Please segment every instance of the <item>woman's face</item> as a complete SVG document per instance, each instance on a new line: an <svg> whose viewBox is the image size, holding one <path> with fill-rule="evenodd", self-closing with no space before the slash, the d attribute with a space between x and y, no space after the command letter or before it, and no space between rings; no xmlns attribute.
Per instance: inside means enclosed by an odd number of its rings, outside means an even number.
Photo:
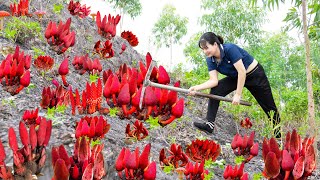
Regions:
<svg viewBox="0 0 320 180"><path fill-rule="evenodd" d="M217 43L214 43L214 45L212 45L207 42L206 43L203 47L202 45L201 48L206 56L208 57L217 56L217 54L219 50L218 45L217 47Z"/></svg>

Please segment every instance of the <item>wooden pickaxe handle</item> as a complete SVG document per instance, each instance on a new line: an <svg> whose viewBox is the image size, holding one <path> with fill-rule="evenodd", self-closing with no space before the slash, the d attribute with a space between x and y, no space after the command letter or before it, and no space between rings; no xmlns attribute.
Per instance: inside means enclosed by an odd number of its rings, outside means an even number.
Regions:
<svg viewBox="0 0 320 180"><path fill-rule="evenodd" d="M172 86L165 85L157 83L151 82L149 79L147 85L163 89L166 89L178 92L187 93L191 92L187 89L180 88ZM217 100L225 101L230 102L234 101L233 100L233 99L221 96L210 94L198 92L196 92L195 95L198 96L209 98ZM242 105L249 106L253 105L249 102L240 100L240 104Z"/></svg>
<svg viewBox="0 0 320 180"><path fill-rule="evenodd" d="M153 59L150 64L143 82L143 86L142 88L140 100L139 104L139 108L142 108L142 103L144 95L145 89L147 86L151 86L164 89L172 90L178 92L189 93L189 91L188 89L184 89L172 86L165 85L157 83L151 82L150 79L149 80L151 74L154 62ZM196 91L195 95L198 96L210 98L223 101L231 102L234 101L230 98L209 94L197 92ZM253 105L249 102L244 101L240 100L240 105L250 106Z"/></svg>

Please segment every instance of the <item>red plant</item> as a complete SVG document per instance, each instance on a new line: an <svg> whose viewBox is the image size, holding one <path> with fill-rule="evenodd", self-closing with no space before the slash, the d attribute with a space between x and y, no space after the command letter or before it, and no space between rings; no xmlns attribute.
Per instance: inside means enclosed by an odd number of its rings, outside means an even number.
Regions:
<svg viewBox="0 0 320 180"><path fill-rule="evenodd" d="M128 41L130 45L134 47L138 45L139 42L137 37L130 31L123 31L121 34L121 36L122 38L127 40Z"/></svg>
<svg viewBox="0 0 320 180"><path fill-rule="evenodd" d="M246 158L245 163L249 162L253 157L258 155L259 148L259 144L258 143L254 143L254 138L255 132L253 131L248 138L246 134L242 138L240 134L236 134L233 139L231 146L235 155L238 156L243 156Z"/></svg>
<svg viewBox="0 0 320 180"><path fill-rule="evenodd" d="M34 109L36 110L30 110L32 111L26 110L24 113L22 119L26 124L28 126L33 125L31 124L38 125L40 124L40 119L42 118L38 118L38 108Z"/></svg>
<svg viewBox="0 0 320 180"><path fill-rule="evenodd" d="M96 145L92 147L90 145L90 140L88 140L84 137L77 139L74 149L74 155L70 157L69 156L63 145L61 145L58 147L52 147L52 165L54 170L54 174L52 180L68 180L89 179L93 179L100 180L106 175L103 156L102 152L103 144Z"/></svg>
<svg viewBox="0 0 320 180"><path fill-rule="evenodd" d="M314 138L310 138L306 137L302 142L301 138L294 129L291 134L289 131L286 136L286 139L283 150L280 150L278 145L274 137L269 140L265 138L263 142L262 153L263 159L265 163L265 167L263 173L262 173L266 178L278 180L282 179L286 180L297 179L307 179L312 173L316 167L316 159L315 150L313 146Z"/></svg>
<svg viewBox="0 0 320 180"><path fill-rule="evenodd" d="M28 86L30 83L30 72L29 70L31 62L31 57L32 56L28 55L25 56L23 50L20 54L19 50L19 46L16 46L15 53L13 54L8 54L5 60L2 61L0 65L0 82L3 86L3 89L8 92L12 95L18 94L23 88Z"/></svg>
<svg viewBox="0 0 320 180"><path fill-rule="evenodd" d="M248 180L248 173L245 173L243 172L244 168L244 163L242 163L239 168L238 168L237 164L233 169L231 165L227 165L227 166L224 172L223 176L225 180Z"/></svg>
<svg viewBox="0 0 320 180"><path fill-rule="evenodd" d="M95 140L100 139L102 139L107 132L108 132L110 128L110 124L108 124L107 120L102 117L104 116L96 117L98 116L90 117L86 116L82 118L79 121L76 126L76 130L75 137L78 138L83 137L81 136L86 136L91 139Z"/></svg>
<svg viewBox="0 0 320 180"><path fill-rule="evenodd" d="M74 96L71 90L70 91L70 95L71 93L70 100L72 108L72 113L74 116L76 108L78 109L78 113L80 114L89 113L87 114L92 114L98 111L103 114L107 113L110 111L106 108L102 108L101 106L102 100L102 85L100 77L97 82L98 83L93 82L92 81L91 86L87 81L86 88L82 93L81 100L80 102L80 95L78 89L76 89L75 94Z"/></svg>
<svg viewBox="0 0 320 180"><path fill-rule="evenodd" d="M39 174L42 168L45 164L46 156L46 151L45 147L47 146L50 139L52 126L52 120L47 121L45 118L41 118L39 127L37 129L34 124L30 126L29 133L26 126L24 122L20 121L19 127L19 131L21 142L23 145L23 147L19 149L17 140L15 132L11 126L9 129L9 145L13 152L14 172L15 175L22 178L30 178L32 174Z"/></svg>
<svg viewBox="0 0 320 180"><path fill-rule="evenodd" d="M172 105L171 110L170 117L168 119L164 119L162 118L166 116L164 116L160 117L158 121L158 122L161 126L165 126L169 124L174 120L177 118L179 118L183 115L184 109L184 99L182 98L180 99L179 99L176 103Z"/></svg>
<svg viewBox="0 0 320 180"><path fill-rule="evenodd" d="M13 16L18 16L16 17L23 16L31 16L28 11L29 7L29 3L28 0L20 0L19 3L20 4L12 3L14 4L10 4L10 9L12 17Z"/></svg>
<svg viewBox="0 0 320 180"><path fill-rule="evenodd" d="M193 140L191 144L188 145L186 149L186 153L190 159L191 159L196 162L201 162L204 160L211 160L214 162L220 154L221 150L221 149L220 145L211 140L205 139L207 140L203 140L195 139L197 140Z"/></svg>
<svg viewBox="0 0 320 180"><path fill-rule="evenodd" d="M249 129L252 127L252 123L248 117L246 118L240 122L241 127Z"/></svg>
<svg viewBox="0 0 320 180"><path fill-rule="evenodd" d="M133 180L155 180L156 178L156 165L155 161L151 162L149 162L149 157L151 146L150 142L149 145L148 143L144 148L144 149L140 155L139 154L139 148L137 147L134 152L131 153L129 148L122 148L122 149L116 161L115 167L118 172L119 177L120 179Z"/></svg>
<svg viewBox="0 0 320 180"><path fill-rule="evenodd" d="M55 107L56 107L59 105L68 105L69 101L69 93L68 91L64 89L62 85L57 85L59 86L55 88L57 89L50 89L50 87L44 87L42 91L42 98L40 102L40 106L44 109Z"/></svg>
<svg viewBox="0 0 320 180"><path fill-rule="evenodd" d="M116 17L112 16L109 13L108 18L107 18L106 14L101 21L101 16L99 11L98 10L96 20L96 24L98 29L98 33L107 39L110 40L116 35L116 27L120 20L121 16L117 15Z"/></svg>
<svg viewBox="0 0 320 180"><path fill-rule="evenodd" d="M126 46L124 42L121 47L121 52L118 54L122 54L126 49Z"/></svg>
<svg viewBox="0 0 320 180"><path fill-rule="evenodd" d="M128 107L127 107L130 103L131 97L130 99L129 85L127 82L120 90L118 97L118 105L122 107L122 111L120 116L122 117L122 116L127 118L129 114L128 113Z"/></svg>
<svg viewBox="0 0 320 180"><path fill-rule="evenodd" d="M54 59L49 56L38 56L36 60L35 58L34 65L36 68L37 69L45 71L47 71L51 69L52 69L52 68L54 64Z"/></svg>
<svg viewBox="0 0 320 180"><path fill-rule="evenodd" d="M61 63L58 70L59 75L61 75L62 81L64 86L68 86L69 85L66 80L66 76L69 72L69 69L68 58L65 58Z"/></svg>
<svg viewBox="0 0 320 180"><path fill-rule="evenodd" d="M183 167L189 162L188 157L182 150L182 148L180 145L176 145L174 142L173 144L171 144L170 150L167 150L167 152L171 155L167 156L164 148L162 149L161 149L159 157L160 164L162 167L163 169L163 166L168 166L172 165L176 168Z"/></svg>
<svg viewBox="0 0 320 180"><path fill-rule="evenodd" d="M106 41L103 45L103 47L100 47L100 41L101 40L97 41L94 47L95 52L99 54L101 58L112 58L114 55L114 50L112 48L112 44L110 40L106 40Z"/></svg>
<svg viewBox="0 0 320 180"><path fill-rule="evenodd" d="M130 124L127 124L126 128L126 132L125 132L127 137L129 138L133 138L132 137L138 140L141 140L147 137L148 135L148 131L143 125L143 123L138 120L136 120L133 126L133 128L131 131Z"/></svg>
<svg viewBox="0 0 320 180"><path fill-rule="evenodd" d="M209 171L204 169L204 162L206 161L201 161L201 163L196 162L195 164L192 164L192 162L188 162L185 168L185 172L184 173L187 179L190 180L204 180L205 178L205 176L209 174Z"/></svg>
<svg viewBox="0 0 320 180"><path fill-rule="evenodd" d="M60 21L58 27L57 26L55 22L50 21L46 29L45 34L45 39L46 37L48 43L57 54L61 54L65 52L68 48L73 46L75 43L75 31L70 32L70 30L71 18L69 18L64 25L62 22L63 21Z"/></svg>
<svg viewBox="0 0 320 180"><path fill-rule="evenodd" d="M69 2L68 9L70 13L70 14L74 16L75 15L80 16L78 17L83 18L89 15L91 10L90 11L90 7L86 7L86 5L83 5L81 6L80 2L75 2L72 0Z"/></svg>
<svg viewBox="0 0 320 180"><path fill-rule="evenodd" d="M102 67L100 63L99 59L95 58L97 59L91 60L88 56L88 54L84 55L86 56L75 56L73 62L72 60L72 64L74 67L78 72L78 73L82 75L83 74L86 72L88 72L90 74L95 74L100 75L98 74L102 71Z"/></svg>
<svg viewBox="0 0 320 180"><path fill-rule="evenodd" d="M14 180L13 173L12 175L12 170L11 168L6 166L5 162L6 156L5 150L2 143L1 138L0 140L0 178L6 180Z"/></svg>

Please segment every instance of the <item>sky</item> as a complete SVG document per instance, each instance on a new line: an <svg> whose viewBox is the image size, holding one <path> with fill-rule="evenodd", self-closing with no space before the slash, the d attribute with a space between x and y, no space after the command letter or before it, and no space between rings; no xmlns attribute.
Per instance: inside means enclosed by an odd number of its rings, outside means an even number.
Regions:
<svg viewBox="0 0 320 180"><path fill-rule="evenodd" d="M153 58L157 61L158 65L162 65L170 70L175 65L186 62L186 58L183 53L184 44L187 43L192 35L201 30L201 27L196 24L201 14L202 14L200 6L200 0L140 0L142 7L142 11L141 15L132 20L128 15L123 18L123 25L120 32L119 24L117 27L117 35L119 35L123 30L130 31L138 37L139 42L138 46L134 47L140 54L144 55L148 52L150 52ZM188 32L181 40L181 45L177 44L173 45L172 64L170 62L170 49L165 47L158 49L156 47L152 42L152 29L154 25L159 18L163 7L167 4L172 4L176 9L176 13L183 17L187 17L189 22L187 26ZM270 32L279 32L281 27L286 23L281 21L285 18L287 11L290 6L289 4L281 6L281 10L275 10L268 13L268 17L269 21L263 26L263 30ZM119 12L114 11L108 3L102 0L82 0L81 3L91 7L91 12L96 12L99 10L101 14L106 15L110 14L114 16Z"/></svg>

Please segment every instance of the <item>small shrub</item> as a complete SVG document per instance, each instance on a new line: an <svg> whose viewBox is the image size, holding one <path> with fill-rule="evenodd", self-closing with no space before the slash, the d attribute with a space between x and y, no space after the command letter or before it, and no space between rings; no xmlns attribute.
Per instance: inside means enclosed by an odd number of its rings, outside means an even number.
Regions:
<svg viewBox="0 0 320 180"><path fill-rule="evenodd" d="M36 37L42 37L41 34L41 27L39 23L38 22L34 22L29 20L25 17L19 17L21 18L16 17L12 17L8 22L6 25L6 27L4 30L4 37L5 37L11 40L15 43L17 42L20 43L26 43L35 38Z"/></svg>

